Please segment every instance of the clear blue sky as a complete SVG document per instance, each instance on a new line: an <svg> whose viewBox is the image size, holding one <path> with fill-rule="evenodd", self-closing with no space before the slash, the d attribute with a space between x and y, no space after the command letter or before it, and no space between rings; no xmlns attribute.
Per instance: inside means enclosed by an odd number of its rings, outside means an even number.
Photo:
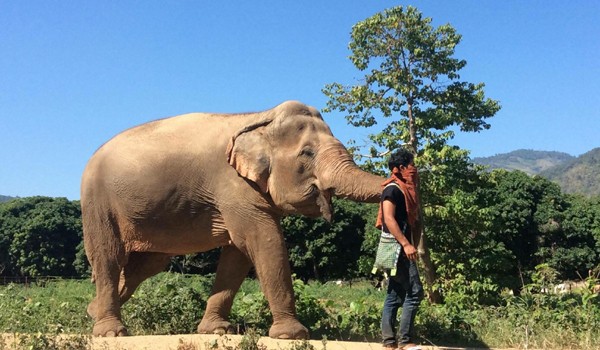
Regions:
<svg viewBox="0 0 600 350"><path fill-rule="evenodd" d="M577 156L600 145L600 1L579 1L367 1L363 0L257 1L22 1L0 0L0 194L20 197L40 195L78 199L80 177L87 160L100 145L122 130L153 119L190 112L240 112L265 110L292 98L322 109L327 101L320 89L330 82L352 83L360 74L347 58L350 28L356 23L386 8L401 4L415 6L436 25L450 23L464 37L454 56L469 62L461 74L463 80L486 83L486 96L500 101L503 108L490 122L493 128L480 133L458 135L453 143L471 151L472 157L489 156L518 149L555 150ZM333 113L323 115L341 141L365 138L366 131L347 126L343 115Z"/></svg>

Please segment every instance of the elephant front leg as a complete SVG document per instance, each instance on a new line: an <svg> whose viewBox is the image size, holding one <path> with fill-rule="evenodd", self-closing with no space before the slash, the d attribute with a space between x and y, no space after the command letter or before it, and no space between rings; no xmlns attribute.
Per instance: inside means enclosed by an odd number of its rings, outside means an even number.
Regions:
<svg viewBox="0 0 600 350"><path fill-rule="evenodd" d="M235 330L227 320L230 313L234 298L244 279L250 270L251 264L247 257L235 246L225 246L222 250L216 273L215 280L211 294L208 300L206 310L202 319L198 327L198 333L205 334L215 334L235 333Z"/></svg>
<svg viewBox="0 0 600 350"><path fill-rule="evenodd" d="M288 255L284 240L279 227L276 232L261 232L261 239L246 239L250 255L254 263L261 287L268 301L274 322L269 331L269 336L273 338L286 339L309 339L309 330L298 321L295 307L294 294Z"/></svg>

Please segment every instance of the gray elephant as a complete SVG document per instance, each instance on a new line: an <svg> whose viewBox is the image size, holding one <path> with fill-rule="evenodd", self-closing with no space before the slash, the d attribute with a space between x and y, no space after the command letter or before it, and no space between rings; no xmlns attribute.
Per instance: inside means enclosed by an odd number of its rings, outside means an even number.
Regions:
<svg viewBox="0 0 600 350"><path fill-rule="evenodd" d="M335 195L358 201L378 202L383 178L360 170L339 140L335 138L317 110L298 102L288 101L268 111L246 114L188 114L150 122L122 132L98 149L87 164L82 177L81 200L85 250L92 267L92 277L96 285L96 295L87 308L94 321L93 334L99 336L127 336L127 331L121 320L121 308L141 282L165 269L172 256L206 251L222 247L213 288L203 317L198 327L198 333L225 333L234 329L227 320L237 291L253 264L273 316L269 337L297 339L308 338L308 330L297 320L288 255L280 226L281 217L288 214L301 214L330 220L332 215L331 197Z"/></svg>

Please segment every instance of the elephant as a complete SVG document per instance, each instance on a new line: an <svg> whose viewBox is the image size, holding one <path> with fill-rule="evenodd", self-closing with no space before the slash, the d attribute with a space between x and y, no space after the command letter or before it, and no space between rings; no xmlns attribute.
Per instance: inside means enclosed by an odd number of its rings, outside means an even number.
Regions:
<svg viewBox="0 0 600 350"><path fill-rule="evenodd" d="M332 220L332 195L362 202L379 202L383 178L361 170L316 109L296 101L287 101L269 110L255 113L229 114L191 113L153 121L122 131L95 151L85 167L81 183L81 201L84 247L91 266L96 292L86 311L94 319L93 332L94 336L126 336L127 330L121 319L121 307L144 280L166 269L172 256L206 251L221 247L214 283L204 314L197 328L199 333L232 333L233 327L227 320L237 291L253 266L273 317L268 336L283 339L305 339L309 337L308 329L298 321L295 307L290 265L280 222L283 215L298 214Z"/></svg>

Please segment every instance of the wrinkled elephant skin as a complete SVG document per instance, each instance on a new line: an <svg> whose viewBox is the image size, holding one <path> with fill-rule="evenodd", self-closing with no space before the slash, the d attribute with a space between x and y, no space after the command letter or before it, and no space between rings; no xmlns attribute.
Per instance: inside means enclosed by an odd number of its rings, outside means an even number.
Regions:
<svg viewBox="0 0 600 350"><path fill-rule="evenodd" d="M378 201L382 179L359 169L341 143L335 138L317 110L298 102L290 101L264 112L241 114L188 114L146 123L120 133L97 150L88 163L82 177L81 200L85 250L92 267L97 297L89 304L88 311L95 321L93 333L98 336L126 335L127 331L121 320L121 307L131 296L138 285L149 277L165 269L172 256L200 252L222 247L213 289L204 315L198 327L199 333L226 333L234 330L227 320L235 294L253 264L274 319L269 335L273 338L308 338L308 330L297 320L289 262L279 219L286 214L302 214L312 217L323 216L330 221L332 213L331 198L335 196L370 202Z"/></svg>

